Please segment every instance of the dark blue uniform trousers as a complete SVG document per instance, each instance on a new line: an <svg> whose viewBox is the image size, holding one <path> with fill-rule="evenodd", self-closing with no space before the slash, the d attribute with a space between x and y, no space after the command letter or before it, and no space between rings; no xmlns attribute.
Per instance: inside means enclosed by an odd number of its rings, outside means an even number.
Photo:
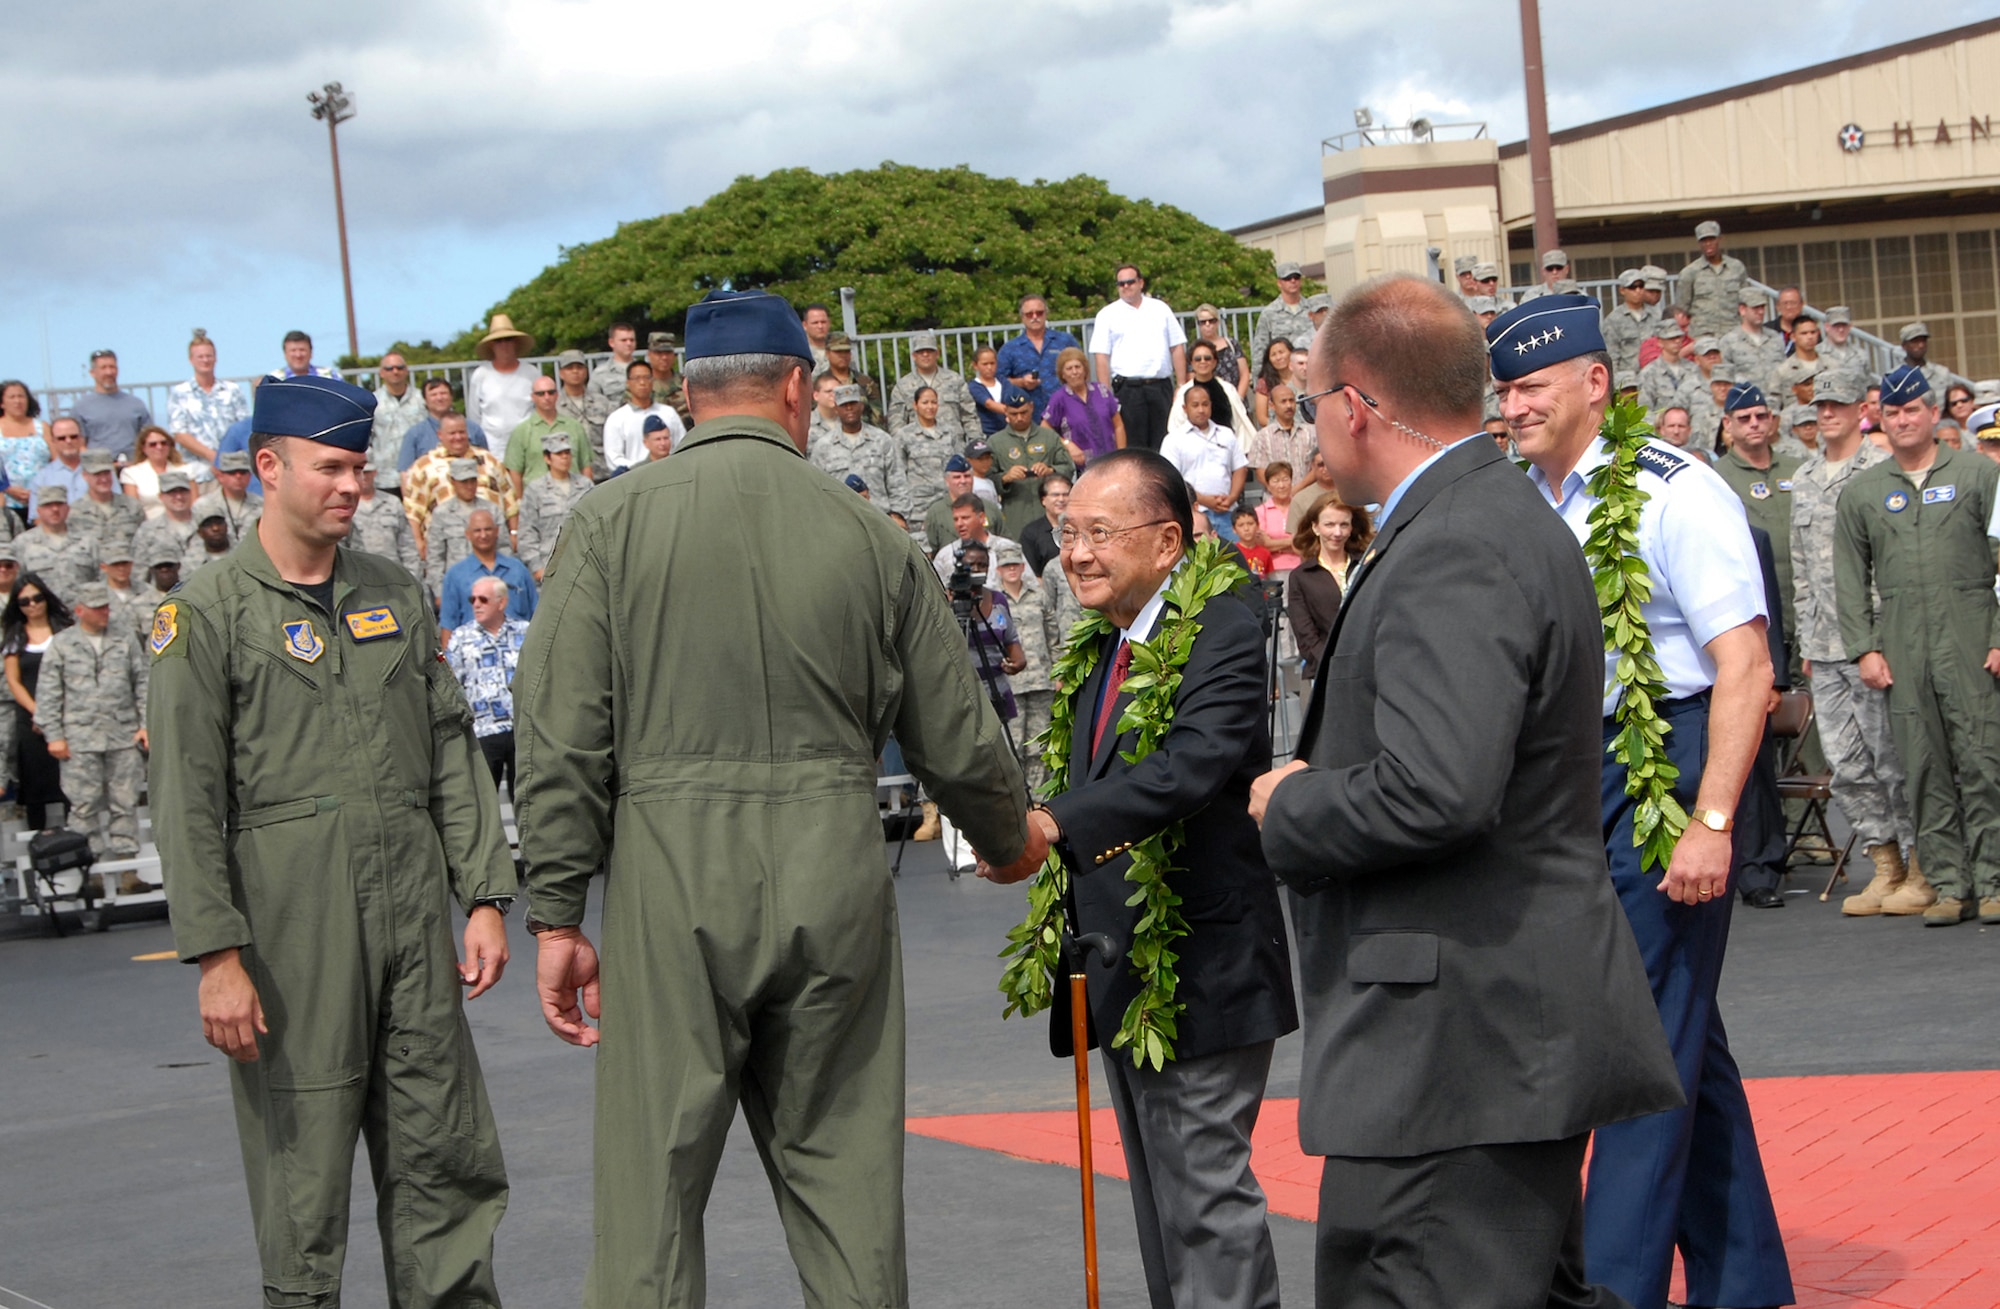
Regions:
<svg viewBox="0 0 2000 1309"><path fill-rule="evenodd" d="M1636 802L1625 794L1626 769L1607 757L1602 792L1605 836L1612 879L1637 941L1688 1102L1686 1107L1601 1127L1595 1132L1585 1197L1584 1236L1587 1275L1642 1309L1662 1309L1666 1302L1674 1249L1682 1252L1688 1306L1768 1306L1792 1303L1795 1295L1738 1068L1730 1052L1716 998L1729 927L1734 887L1702 905L1682 905L1655 889L1665 870L1642 872L1632 833ZM1665 748L1680 772L1675 793L1691 808L1707 747L1707 696L1660 704L1670 727ZM1614 734L1607 718L1606 741Z"/></svg>

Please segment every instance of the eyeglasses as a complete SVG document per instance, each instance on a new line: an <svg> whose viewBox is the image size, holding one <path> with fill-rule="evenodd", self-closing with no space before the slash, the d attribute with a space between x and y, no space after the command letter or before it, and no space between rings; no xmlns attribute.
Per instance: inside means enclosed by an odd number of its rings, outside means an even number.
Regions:
<svg viewBox="0 0 2000 1309"><path fill-rule="evenodd" d="M59 433L54 435L53 439L60 441L79 441L83 439L81 433Z"/></svg>
<svg viewBox="0 0 2000 1309"><path fill-rule="evenodd" d="M1295 274L1282 277L1277 280L1282 281L1298 281L1302 280L1302 274Z"/></svg>
<svg viewBox="0 0 2000 1309"><path fill-rule="evenodd" d="M1162 525L1171 520L1149 520L1151 521L1114 529L1097 523L1084 530L1067 524L1061 526L1056 534L1061 550L1072 550L1081 540L1087 540L1093 550L1103 549L1114 538L1151 526Z"/></svg>
<svg viewBox="0 0 2000 1309"><path fill-rule="evenodd" d="M378 371L388 373L403 373L408 371L407 365L380 365Z"/></svg>
<svg viewBox="0 0 2000 1309"><path fill-rule="evenodd" d="M1218 320L1214 317L1204 317L1198 316L1196 321L1198 325L1210 325L1215 324Z"/></svg>
<svg viewBox="0 0 2000 1309"><path fill-rule="evenodd" d="M1021 316L1024 318L1047 318L1047 310L1023 310Z"/></svg>
<svg viewBox="0 0 2000 1309"><path fill-rule="evenodd" d="M557 394L556 388L535 388L532 393L534 396L553 396Z"/></svg>
<svg viewBox="0 0 2000 1309"><path fill-rule="evenodd" d="M1315 402L1322 398L1351 388L1359 398L1370 408L1379 411L1379 405L1376 400L1358 388L1343 382L1336 382L1328 389L1298 398L1300 403Z"/></svg>
<svg viewBox="0 0 2000 1309"><path fill-rule="evenodd" d="M24 594L18 597L18 602L22 605L37 605L46 603L45 596L38 594Z"/></svg>
<svg viewBox="0 0 2000 1309"><path fill-rule="evenodd" d="M1136 285L1139 279L1134 278L1132 279L1118 279L1115 284L1121 288Z"/></svg>
<svg viewBox="0 0 2000 1309"><path fill-rule="evenodd" d="M486 603L500 603L499 598L491 595L480 595L476 594L471 597L471 602L475 604Z"/></svg>

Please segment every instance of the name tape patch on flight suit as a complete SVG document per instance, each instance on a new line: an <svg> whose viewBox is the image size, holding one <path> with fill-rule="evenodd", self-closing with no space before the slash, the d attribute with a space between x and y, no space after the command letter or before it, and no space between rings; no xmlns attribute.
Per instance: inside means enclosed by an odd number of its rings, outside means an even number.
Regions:
<svg viewBox="0 0 2000 1309"><path fill-rule="evenodd" d="M1927 505L1937 503L1949 502L1955 499L1955 485L1940 486L1925 488L1922 493L1922 502Z"/></svg>
<svg viewBox="0 0 2000 1309"><path fill-rule="evenodd" d="M1906 493L1899 490L1889 493L1884 499L1885 508L1892 513L1900 513L1906 508L1909 502L1909 498Z"/></svg>
<svg viewBox="0 0 2000 1309"><path fill-rule="evenodd" d="M400 624L390 609L385 606L364 611L351 612L344 615L343 620L355 642L364 642L400 633Z"/></svg>
<svg viewBox="0 0 2000 1309"><path fill-rule="evenodd" d="M309 620L300 620L283 624L286 653L298 660L309 663L315 662L324 652L325 647Z"/></svg>
<svg viewBox="0 0 2000 1309"><path fill-rule="evenodd" d="M161 655L178 636L177 605L169 603L161 606L156 612L149 640L149 650L156 656Z"/></svg>

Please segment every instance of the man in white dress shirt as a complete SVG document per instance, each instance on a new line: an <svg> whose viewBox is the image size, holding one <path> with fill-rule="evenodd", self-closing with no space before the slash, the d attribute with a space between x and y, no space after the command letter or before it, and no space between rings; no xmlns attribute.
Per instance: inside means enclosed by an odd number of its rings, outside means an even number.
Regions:
<svg viewBox="0 0 2000 1309"><path fill-rule="evenodd" d="M1098 381L1117 395L1129 445L1159 451L1165 438L1175 389L1186 376L1186 331L1166 302L1145 295L1145 281L1136 265L1126 264L1116 269L1117 298L1096 314L1090 345Z"/></svg>

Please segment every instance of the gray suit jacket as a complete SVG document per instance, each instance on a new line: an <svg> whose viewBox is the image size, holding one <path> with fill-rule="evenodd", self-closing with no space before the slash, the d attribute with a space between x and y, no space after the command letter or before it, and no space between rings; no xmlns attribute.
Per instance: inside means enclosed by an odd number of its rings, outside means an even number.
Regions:
<svg viewBox="0 0 2000 1309"><path fill-rule="evenodd" d="M1683 1098L1633 936L1608 876L1601 826L1603 638L1588 567L1569 529L1490 442L1475 438L1451 450L1413 483L1353 576L1326 650L1300 741L1309 764L1275 791L1261 834L1271 870L1292 888L1305 1025L1299 1138L1310 1154L1403 1158L1473 1145L1564 1139L1605 1123L1678 1106Z"/></svg>

